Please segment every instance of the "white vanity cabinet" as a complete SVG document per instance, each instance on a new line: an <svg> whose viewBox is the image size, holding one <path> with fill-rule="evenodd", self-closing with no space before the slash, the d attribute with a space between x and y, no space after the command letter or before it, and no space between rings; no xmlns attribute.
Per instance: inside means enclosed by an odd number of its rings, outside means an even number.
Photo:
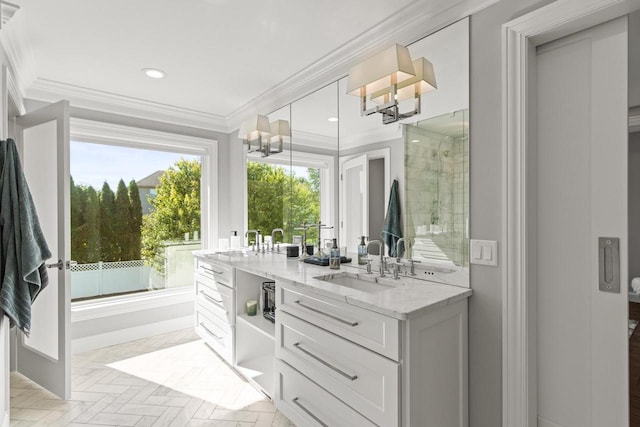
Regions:
<svg viewBox="0 0 640 427"><path fill-rule="evenodd" d="M407 320L401 320L333 299L285 282L277 282L276 295L276 406L298 426L379 426L464 427L468 425L467 412L467 298Z"/></svg>
<svg viewBox="0 0 640 427"><path fill-rule="evenodd" d="M235 361L235 319L236 299L234 269L226 264L215 262L202 257L195 257L194 287L196 292L195 313L195 329L199 336L228 363L233 365Z"/></svg>
<svg viewBox="0 0 640 427"><path fill-rule="evenodd" d="M276 407L298 426L329 427L468 427L467 370L467 298L472 294L470 289L406 279L399 286L386 287L377 293L360 293L348 288L339 288L315 278L327 271L322 267L302 264L278 254L264 254L236 257L195 252L196 330L205 342L253 385L274 400ZM276 283L276 323L272 323L260 314L250 317L246 311L246 301L260 300L264 281Z"/></svg>

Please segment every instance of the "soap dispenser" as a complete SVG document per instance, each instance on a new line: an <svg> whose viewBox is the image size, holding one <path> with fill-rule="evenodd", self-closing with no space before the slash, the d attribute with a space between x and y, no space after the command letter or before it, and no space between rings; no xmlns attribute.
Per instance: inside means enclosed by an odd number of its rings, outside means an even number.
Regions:
<svg viewBox="0 0 640 427"><path fill-rule="evenodd" d="M337 239L333 237L333 245L330 251L329 265L330 269L339 269L340 267L340 250L337 245Z"/></svg>
<svg viewBox="0 0 640 427"><path fill-rule="evenodd" d="M358 264L361 265L366 265L368 256L367 251L367 246L365 240L365 236L361 236L361 241L357 248L358 260Z"/></svg>
<svg viewBox="0 0 640 427"><path fill-rule="evenodd" d="M240 238L237 233L237 231L233 230L235 231L231 231L230 236L230 245L231 249L237 249L241 248L241 245Z"/></svg>

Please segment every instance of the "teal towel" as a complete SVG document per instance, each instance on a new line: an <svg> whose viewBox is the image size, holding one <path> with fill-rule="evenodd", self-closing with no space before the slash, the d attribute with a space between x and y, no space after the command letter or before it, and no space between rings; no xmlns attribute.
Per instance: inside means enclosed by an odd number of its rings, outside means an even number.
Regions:
<svg viewBox="0 0 640 427"><path fill-rule="evenodd" d="M48 283L45 262L51 255L39 223L32 197L22 170L15 142L10 139L0 142L0 280L0 309L9 317L11 326L16 326L28 335L31 325L31 305L39 293Z"/></svg>
<svg viewBox="0 0 640 427"><path fill-rule="evenodd" d="M392 184L383 230L381 236L388 249L388 255L392 257L401 257L404 252L404 248L403 246L398 254L397 242L403 235L401 225L401 209L398 186L398 181L394 180Z"/></svg>

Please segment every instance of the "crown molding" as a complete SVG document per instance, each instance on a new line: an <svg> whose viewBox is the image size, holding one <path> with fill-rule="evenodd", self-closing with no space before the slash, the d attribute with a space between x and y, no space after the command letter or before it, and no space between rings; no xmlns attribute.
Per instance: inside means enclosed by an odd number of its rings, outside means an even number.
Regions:
<svg viewBox="0 0 640 427"><path fill-rule="evenodd" d="M227 116L229 128L237 128L243 119L257 111L263 114L273 111L347 75L350 67L353 63L376 53L391 43L408 45L456 21L497 3L500 0L461 0L454 2L447 0L430 1L418 0L396 14L372 27L317 61L247 103Z"/></svg>
<svg viewBox="0 0 640 427"><path fill-rule="evenodd" d="M26 97L43 101L54 102L63 99L68 100L75 107L91 109L105 112L158 121L208 130L230 133L225 118L221 116L203 112L154 102L97 90L50 80L37 78L26 91Z"/></svg>
<svg viewBox="0 0 640 427"><path fill-rule="evenodd" d="M35 60L31 49L25 38L23 29L24 25L23 14L14 15L18 9L12 10L14 5L0 1L0 12L2 15L2 22L0 34L0 42L9 72L8 90L21 115L26 112L24 105L25 92L25 88L29 87L35 79ZM5 26L6 23L5 18L5 6L7 11L12 17L10 25Z"/></svg>

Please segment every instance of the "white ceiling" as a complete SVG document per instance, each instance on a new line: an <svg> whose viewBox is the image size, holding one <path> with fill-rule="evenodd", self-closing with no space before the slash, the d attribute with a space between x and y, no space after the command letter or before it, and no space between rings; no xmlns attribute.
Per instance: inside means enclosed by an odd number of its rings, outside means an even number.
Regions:
<svg viewBox="0 0 640 427"><path fill-rule="evenodd" d="M250 106L292 77L305 80L304 73L315 64L332 58L356 40L362 45L360 53L375 50L375 46L366 46L362 37L379 28L387 34L393 34L384 25L408 10L418 10L425 15L413 18L414 24L442 15L430 25L456 20L463 11L489 4L496 0L397 0L393 1L351 0L326 0L319 2L272 0L191 0L187 2L172 2L165 0L113 0L106 2L79 0L13 0L20 8L2 30L14 46L9 50L18 72L23 96L51 100L57 93L70 98L81 93L84 99L107 98L125 105L141 102L160 111L164 108L202 116L203 120L216 119L221 123ZM141 71L145 66L165 70L167 77L161 80L149 79ZM407 42L397 35L397 42Z"/></svg>

